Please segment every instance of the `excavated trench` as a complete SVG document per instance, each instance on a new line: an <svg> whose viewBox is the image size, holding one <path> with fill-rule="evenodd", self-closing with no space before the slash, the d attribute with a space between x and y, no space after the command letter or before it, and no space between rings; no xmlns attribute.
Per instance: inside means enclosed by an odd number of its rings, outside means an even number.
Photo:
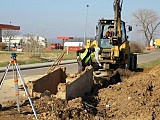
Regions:
<svg viewBox="0 0 160 120"><path fill-rule="evenodd" d="M65 67L61 68L63 67L56 69L52 72L48 74L47 74L40 78L36 80L32 81L30 81L27 85L29 90L32 97L41 97L44 92L47 91L48 91L57 98L69 100L77 97L81 97L84 96L85 93L90 92L93 84L93 68L91 67L87 67L85 71L84 71L80 74L74 73L76 74L68 74L66 73L66 69Z"/></svg>

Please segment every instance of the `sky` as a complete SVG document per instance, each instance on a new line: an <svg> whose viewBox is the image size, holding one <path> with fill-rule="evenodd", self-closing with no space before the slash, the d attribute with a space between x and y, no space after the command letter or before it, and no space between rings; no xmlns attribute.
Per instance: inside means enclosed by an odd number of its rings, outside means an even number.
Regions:
<svg viewBox="0 0 160 120"><path fill-rule="evenodd" d="M58 36L84 37L84 34L86 33L86 37L94 37L95 35L95 28L99 19L103 17L104 18L113 18L113 4L114 0L1 0L0 16L0 24L8 24L17 25L21 27L20 30L21 35L30 34L32 34L40 36L47 38L55 38ZM133 23L133 17L132 15L136 10L145 8L155 10L159 16L160 14L159 10L160 0L123 0L123 4L122 17L123 21L124 21L128 22L126 23L132 25ZM85 32L85 28L86 28L86 32ZM86 6L89 5L89 7Z"/></svg>

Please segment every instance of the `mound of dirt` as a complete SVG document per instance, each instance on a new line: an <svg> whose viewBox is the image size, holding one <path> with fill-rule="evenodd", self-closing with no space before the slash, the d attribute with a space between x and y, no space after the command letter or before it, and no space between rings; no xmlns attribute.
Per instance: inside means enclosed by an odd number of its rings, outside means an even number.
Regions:
<svg viewBox="0 0 160 120"><path fill-rule="evenodd" d="M55 98L55 97L49 94L44 94L41 98L33 99L34 104L37 113L40 120L70 120L68 119L77 120L87 119L90 120L101 120L105 119L110 120L160 120L160 76L159 78L160 72L160 66L156 66L156 67L150 70L143 72L136 73L126 70L119 69L115 71L112 75L103 79L103 85L95 84L91 93L86 94L84 98L79 97L68 101ZM18 120L35 119L31 108L29 104L28 100L21 100L21 104L20 108L22 113L18 114L16 106L16 101L9 101L1 104L0 115L0 120Z"/></svg>
<svg viewBox="0 0 160 120"><path fill-rule="evenodd" d="M120 119L129 120L133 119L133 120L137 119L142 120L159 120L160 118L160 91L159 93L160 85L160 76L159 78L160 70L160 66L157 66L149 71L141 73L138 74L128 78L128 79L122 82L115 85L112 85L107 88L106 88L99 90L98 97L99 99L98 108L97 108L100 113L102 113L101 116L106 118L109 119Z"/></svg>

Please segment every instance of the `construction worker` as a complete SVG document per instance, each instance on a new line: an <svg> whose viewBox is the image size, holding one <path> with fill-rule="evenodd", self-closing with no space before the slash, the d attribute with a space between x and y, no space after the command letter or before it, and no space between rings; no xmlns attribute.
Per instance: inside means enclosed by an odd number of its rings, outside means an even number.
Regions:
<svg viewBox="0 0 160 120"><path fill-rule="evenodd" d="M93 66L92 60L94 57L98 57L99 49L96 49L98 51L96 51L95 52L95 48L91 47L92 48L87 48L80 50L77 51L77 55L78 69L78 73L82 73L80 72L84 71L86 66ZM100 67L101 65L98 58L95 59L98 61L99 65Z"/></svg>
<svg viewBox="0 0 160 120"><path fill-rule="evenodd" d="M114 33L112 29L112 26L109 26L107 31L106 34L106 38L109 39L114 35Z"/></svg>

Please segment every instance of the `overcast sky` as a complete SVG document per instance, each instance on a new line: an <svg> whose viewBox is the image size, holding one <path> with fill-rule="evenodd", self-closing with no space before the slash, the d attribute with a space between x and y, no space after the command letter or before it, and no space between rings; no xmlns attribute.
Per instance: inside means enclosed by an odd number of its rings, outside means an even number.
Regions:
<svg viewBox="0 0 160 120"><path fill-rule="evenodd" d="M65 36L82 37L84 36L85 26L86 21L87 9L88 9L87 23L87 29L86 36L89 37L94 37L95 33L95 27L97 23L98 19L103 18L101 17L108 18L113 18L113 4L114 0L1 0L0 16L0 24L9 24L18 25L22 28L21 29L20 31L22 35L25 34L33 34L48 38L54 38L58 36ZM160 11L159 7L160 3L160 0L123 0L123 4L122 19L127 22L127 23L132 25L132 13L141 8L146 8L151 9L155 11L160 15ZM87 8L86 6L89 5L89 7Z"/></svg>

